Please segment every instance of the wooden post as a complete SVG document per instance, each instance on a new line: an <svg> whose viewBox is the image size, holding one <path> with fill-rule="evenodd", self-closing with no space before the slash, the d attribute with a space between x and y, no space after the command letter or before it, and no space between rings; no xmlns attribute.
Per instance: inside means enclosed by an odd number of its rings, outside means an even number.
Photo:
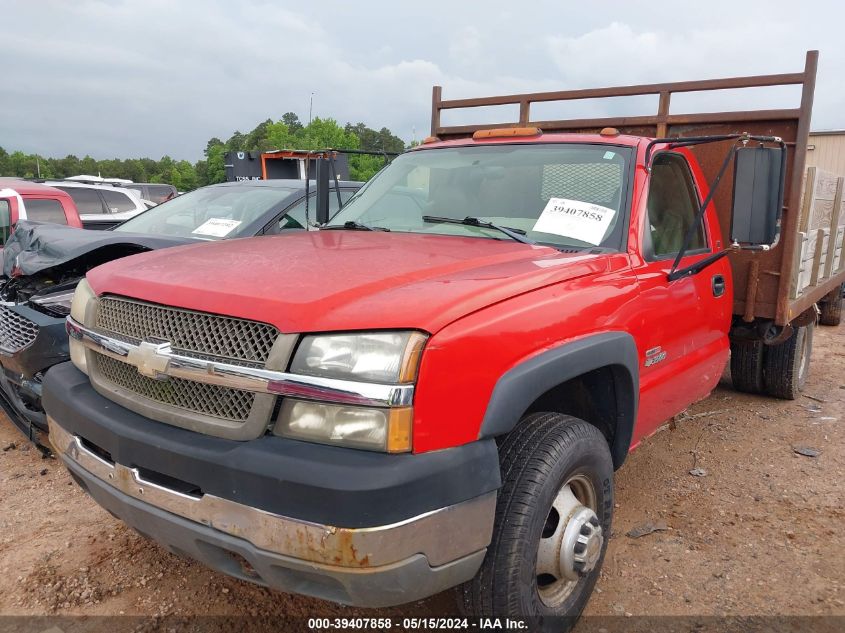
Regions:
<svg viewBox="0 0 845 633"><path fill-rule="evenodd" d="M432 103L431 126L431 136L436 136L439 128L440 128L440 107L442 92L442 87L435 85L432 91Z"/></svg>
<svg viewBox="0 0 845 633"><path fill-rule="evenodd" d="M526 100L520 101L519 121L521 125L527 125L530 119L530 101Z"/></svg>
<svg viewBox="0 0 845 633"><path fill-rule="evenodd" d="M669 112L671 93L667 91L661 91L659 94L659 98L656 133L656 137L666 137L668 132L667 121Z"/></svg>

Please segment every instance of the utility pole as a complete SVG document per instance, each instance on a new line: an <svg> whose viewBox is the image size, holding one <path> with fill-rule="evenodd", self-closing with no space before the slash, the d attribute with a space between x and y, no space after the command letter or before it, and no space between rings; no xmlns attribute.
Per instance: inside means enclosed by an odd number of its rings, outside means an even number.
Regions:
<svg viewBox="0 0 845 633"><path fill-rule="evenodd" d="M40 166L39 158L40 157L36 156L37 176L40 180L41 177Z"/></svg>
<svg viewBox="0 0 845 633"><path fill-rule="evenodd" d="M308 123L310 127L310 125L312 120L313 102L313 97L315 93L316 92L311 92L310 96L309 111L309 119Z"/></svg>

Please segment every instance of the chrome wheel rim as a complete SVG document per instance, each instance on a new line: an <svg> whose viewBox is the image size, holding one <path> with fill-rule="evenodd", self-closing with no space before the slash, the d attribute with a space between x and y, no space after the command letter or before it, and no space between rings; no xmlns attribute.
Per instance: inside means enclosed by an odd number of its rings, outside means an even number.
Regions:
<svg viewBox="0 0 845 633"><path fill-rule="evenodd" d="M570 595L580 580L594 570L601 555L604 537L597 515L597 497L594 487L585 475L574 475L562 485L552 502L538 545L535 576L538 594L541 600L547 607L558 608Z"/></svg>

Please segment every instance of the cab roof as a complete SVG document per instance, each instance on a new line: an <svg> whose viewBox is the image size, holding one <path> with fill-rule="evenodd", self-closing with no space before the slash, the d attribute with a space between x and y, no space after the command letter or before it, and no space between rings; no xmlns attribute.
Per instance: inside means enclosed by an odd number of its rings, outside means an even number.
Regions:
<svg viewBox="0 0 845 633"><path fill-rule="evenodd" d="M611 135L551 132L533 136L495 137L475 140L471 136L432 142L413 147L413 151L445 147L515 144L568 143L582 143L612 145L621 145L635 147L643 141L652 140L646 137L621 134Z"/></svg>

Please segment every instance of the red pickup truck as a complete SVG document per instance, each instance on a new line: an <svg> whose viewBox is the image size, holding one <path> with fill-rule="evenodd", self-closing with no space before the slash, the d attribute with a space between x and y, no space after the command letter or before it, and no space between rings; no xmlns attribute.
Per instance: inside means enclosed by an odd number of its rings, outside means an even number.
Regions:
<svg viewBox="0 0 845 633"><path fill-rule="evenodd" d="M78 483L104 508L164 546L234 576L288 591L364 606L399 605L457 585L467 613L525 619L533 629L559 630L583 609L597 579L610 534L614 502L613 474L637 444L716 385L734 346L734 377L748 389L793 398L805 377L817 302L832 302L845 277L840 255L809 284L790 287L797 255L802 175L816 58L811 52L804 72L787 75L448 101L434 91L433 139L399 157L363 188L329 224L301 234L175 248L122 259L93 269L77 289L67 324L72 362L51 368L43 387L52 445ZM803 86L802 106L794 110L678 115L667 111L671 92L788 83ZM533 102L618 95L660 94L657 116L584 121L531 121ZM521 121L501 126L443 127L441 109L519 103Z"/></svg>
<svg viewBox="0 0 845 633"><path fill-rule="evenodd" d="M74 200L66 193L56 188L25 180L9 178L0 178L0 248L7 241L19 219L27 219L33 221L63 224L78 228L83 228Z"/></svg>

